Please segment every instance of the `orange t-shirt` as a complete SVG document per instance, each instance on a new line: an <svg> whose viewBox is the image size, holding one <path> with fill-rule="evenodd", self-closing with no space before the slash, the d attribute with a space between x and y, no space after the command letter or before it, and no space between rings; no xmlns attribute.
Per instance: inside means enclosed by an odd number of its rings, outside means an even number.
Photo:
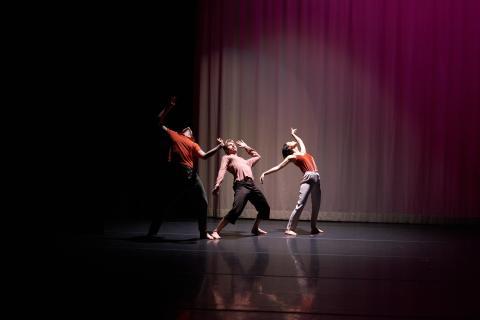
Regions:
<svg viewBox="0 0 480 320"><path fill-rule="evenodd" d="M169 156L169 161L178 163L189 168L193 169L195 163L199 155L198 154L201 149L199 145L190 138L169 129L167 129L167 132L170 137L172 141L172 145Z"/></svg>
<svg viewBox="0 0 480 320"><path fill-rule="evenodd" d="M307 154L301 155L297 155L295 159L294 160L295 165L297 165L304 174L307 171L317 171L317 167L314 159L312 155L305 153Z"/></svg>

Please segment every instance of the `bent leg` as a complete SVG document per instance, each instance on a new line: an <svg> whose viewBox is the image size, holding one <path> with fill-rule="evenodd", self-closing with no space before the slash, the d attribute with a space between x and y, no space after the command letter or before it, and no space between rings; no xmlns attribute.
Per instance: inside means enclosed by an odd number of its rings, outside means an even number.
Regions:
<svg viewBox="0 0 480 320"><path fill-rule="evenodd" d="M249 196L249 200L258 212L256 219L252 228L252 233L256 235L266 234L267 232L259 228L260 221L262 220L269 219L270 213L270 207L264 195L260 189L255 185L252 189Z"/></svg>
<svg viewBox="0 0 480 320"><path fill-rule="evenodd" d="M227 214L225 217L226 220L231 223L234 224L243 211L247 203L250 190L244 186L240 183L236 182L234 186L235 193L234 194L234 201L232 207L232 208Z"/></svg>

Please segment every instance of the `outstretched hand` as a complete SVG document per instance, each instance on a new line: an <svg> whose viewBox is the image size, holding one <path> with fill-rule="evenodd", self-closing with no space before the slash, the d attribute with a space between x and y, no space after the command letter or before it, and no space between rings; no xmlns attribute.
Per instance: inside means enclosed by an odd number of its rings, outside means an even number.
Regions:
<svg viewBox="0 0 480 320"><path fill-rule="evenodd" d="M295 128L291 128L291 134L294 135L295 135L297 129Z"/></svg>
<svg viewBox="0 0 480 320"><path fill-rule="evenodd" d="M261 176L260 175L260 180L263 185L265 175L263 172Z"/></svg>
<svg viewBox="0 0 480 320"><path fill-rule="evenodd" d="M223 139L219 138L217 138L217 142L222 146L220 147L224 147L224 143Z"/></svg>
<svg viewBox="0 0 480 320"><path fill-rule="evenodd" d="M249 146L242 140L237 140L236 143L239 147L246 148Z"/></svg>

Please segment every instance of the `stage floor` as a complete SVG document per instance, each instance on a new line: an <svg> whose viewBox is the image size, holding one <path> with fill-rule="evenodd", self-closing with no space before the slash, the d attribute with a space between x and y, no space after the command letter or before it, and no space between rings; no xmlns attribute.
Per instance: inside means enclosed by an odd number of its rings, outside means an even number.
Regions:
<svg viewBox="0 0 480 320"><path fill-rule="evenodd" d="M319 227L326 232L313 236L309 234L309 223L301 220L296 237L283 235L286 221L266 221L260 226L270 233L263 236L254 236L249 233L253 220L239 220L236 225L229 225L224 229L220 240L199 240L195 221L166 222L156 239L144 238L150 221L105 221L103 235L87 234L74 236L58 233L60 275L67 284L70 278L99 280L106 299L112 297L122 304L126 301L154 301L160 318L199 319L388 319L446 318L457 319L479 316L479 251L480 237L474 227L319 222ZM218 220L209 219L209 230L213 229Z"/></svg>

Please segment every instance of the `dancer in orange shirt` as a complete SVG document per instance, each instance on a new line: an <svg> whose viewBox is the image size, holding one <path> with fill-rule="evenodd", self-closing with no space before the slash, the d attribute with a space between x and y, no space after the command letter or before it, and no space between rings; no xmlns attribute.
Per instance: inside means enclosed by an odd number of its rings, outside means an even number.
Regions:
<svg viewBox="0 0 480 320"><path fill-rule="evenodd" d="M193 140L193 132L189 127L185 128L179 133L169 129L163 125L165 117L168 113L176 104L176 97L171 97L169 105L160 112L159 117L159 123L162 128L169 136L172 143L169 155L169 160L172 164L172 170L176 178L173 182L171 187L174 192L174 196L170 198L164 205L158 214L154 217L148 232L147 236L152 237L157 234L163 221L163 217L165 213L175 208L187 193L191 193L194 197L199 206L198 213L198 227L201 239L214 239L207 231L207 211L208 201L204 187L197 172L197 159L207 159L217 152L223 145L223 141L219 138L217 140L219 144L208 152L204 152L198 144Z"/></svg>

